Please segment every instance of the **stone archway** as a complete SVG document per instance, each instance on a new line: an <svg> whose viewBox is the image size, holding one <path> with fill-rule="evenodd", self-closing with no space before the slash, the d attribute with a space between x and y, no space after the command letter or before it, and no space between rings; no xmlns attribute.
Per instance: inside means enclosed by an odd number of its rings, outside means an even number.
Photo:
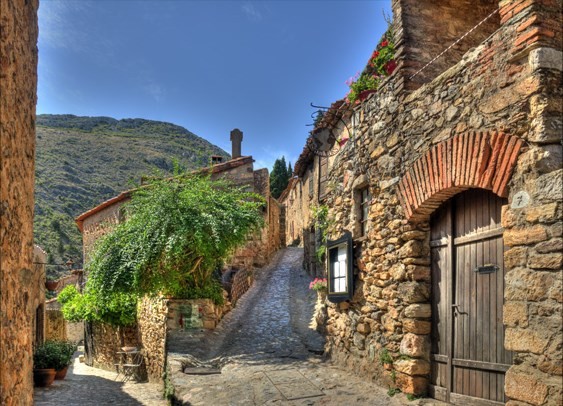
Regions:
<svg viewBox="0 0 563 406"><path fill-rule="evenodd" d="M502 132L492 131L474 131L458 135L431 147L410 165L398 183L396 191L406 219L413 225L430 221L443 205L457 195L470 189L480 189L484 192L490 191L500 199L508 197L508 185L523 143L521 139ZM432 382L430 387L434 396L443 399L450 399L450 393L456 394L457 388L449 384L440 388L441 382ZM432 287L428 305L434 306L429 312L433 319L441 316L436 310L434 297L437 293L434 278L441 273L432 271L431 281ZM430 336L406 334L400 347L407 346L409 340L415 337L424 343ZM422 253L428 257L420 259L429 265L435 258L431 255L432 247L428 246ZM423 393L422 380L416 375L411 378L419 386L417 390ZM494 403L504 394L498 389L490 401ZM452 372L453 353L448 355L446 365ZM431 364L433 371L438 367L438 360L434 356ZM470 359L471 366L484 365L481 361ZM427 353L418 355L424 358L430 357L432 352L429 348ZM496 368L506 370L506 361ZM473 394L461 392L464 395L474 398ZM453 379L451 371L447 380ZM459 274L467 274L458 269ZM502 299L502 291L497 295ZM436 330L436 326L432 326L432 331ZM479 402L488 402L482 398ZM437 391L446 392L447 396ZM427 348L425 343L421 348ZM453 322L453 315L449 320ZM430 238L432 233L428 230ZM450 236L453 241L453 233ZM450 265L454 263L452 258ZM456 245L452 242L451 247Z"/></svg>
<svg viewBox="0 0 563 406"><path fill-rule="evenodd" d="M500 132L490 131L470 132L458 135L436 145L415 161L402 177L398 185L398 195L407 219L412 222L425 221L442 203L458 193L471 188L480 188L490 190L500 197L507 197L507 186L516 163L520 149L523 143L522 139Z"/></svg>

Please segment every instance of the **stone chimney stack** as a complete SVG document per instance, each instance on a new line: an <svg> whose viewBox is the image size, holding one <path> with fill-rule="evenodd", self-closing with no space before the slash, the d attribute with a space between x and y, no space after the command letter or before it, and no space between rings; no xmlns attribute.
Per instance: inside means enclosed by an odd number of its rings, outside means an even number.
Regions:
<svg viewBox="0 0 563 406"><path fill-rule="evenodd" d="M235 159L241 156L241 145L243 137L243 132L238 129L233 129L230 134L230 139L232 143L232 159Z"/></svg>

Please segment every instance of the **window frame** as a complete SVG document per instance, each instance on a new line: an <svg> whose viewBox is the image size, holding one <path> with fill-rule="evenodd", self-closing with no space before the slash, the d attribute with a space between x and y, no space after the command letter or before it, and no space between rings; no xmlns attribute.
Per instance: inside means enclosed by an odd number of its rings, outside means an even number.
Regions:
<svg viewBox="0 0 563 406"><path fill-rule="evenodd" d="M327 270L327 299L333 303L337 303L352 299L354 290L353 277L353 243L352 234L346 231L343 236L335 240L328 240L326 245L327 247ZM343 278L342 276L334 277L336 264L339 263L338 270L340 276L342 261L338 258L342 253L342 248L346 256L344 269L345 275L346 289L337 291L333 289L334 280Z"/></svg>

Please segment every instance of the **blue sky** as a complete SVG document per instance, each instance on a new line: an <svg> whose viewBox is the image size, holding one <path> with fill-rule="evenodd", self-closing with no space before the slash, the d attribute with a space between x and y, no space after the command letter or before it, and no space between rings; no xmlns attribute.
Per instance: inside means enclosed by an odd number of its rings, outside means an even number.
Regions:
<svg viewBox="0 0 563 406"><path fill-rule="evenodd" d="M344 82L363 68L386 27L383 12L391 16L390 1L306 1L294 0L272 1L230 1L178 0L172 1L96 0L42 0L39 11L39 77L37 113L42 113L153 119L178 124L230 152L229 132L236 127L244 132L242 155L254 155L257 167L271 168L275 159L283 155L293 163L301 152L312 121L310 103L326 106L344 96L348 89Z"/></svg>

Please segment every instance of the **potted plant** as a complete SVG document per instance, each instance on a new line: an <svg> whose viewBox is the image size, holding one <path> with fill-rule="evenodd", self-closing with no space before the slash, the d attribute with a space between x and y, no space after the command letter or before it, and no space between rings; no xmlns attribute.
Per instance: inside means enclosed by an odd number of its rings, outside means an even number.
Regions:
<svg viewBox="0 0 563 406"><path fill-rule="evenodd" d="M33 359L33 363L34 367L33 372L34 385L38 387L45 387L51 385L54 381L56 372L54 367L55 363L55 354L49 344L45 343L37 346L34 352Z"/></svg>
<svg viewBox="0 0 563 406"><path fill-rule="evenodd" d="M55 380L61 380L65 378L68 368L72 361L73 354L77 350L77 346L73 343L69 341L63 340L55 340L50 342L53 348L56 355L55 360L55 365L54 367L56 371Z"/></svg>
<svg viewBox="0 0 563 406"><path fill-rule="evenodd" d="M54 379L64 379L68 368L72 360L72 357L77 348L72 342L61 340L49 340L37 347L34 353L34 381L36 386L48 386L52 383Z"/></svg>
<svg viewBox="0 0 563 406"><path fill-rule="evenodd" d="M327 295L327 279L325 278L315 278L314 280L310 282L309 287L309 289L313 290L317 292L318 300L323 304L325 300Z"/></svg>

